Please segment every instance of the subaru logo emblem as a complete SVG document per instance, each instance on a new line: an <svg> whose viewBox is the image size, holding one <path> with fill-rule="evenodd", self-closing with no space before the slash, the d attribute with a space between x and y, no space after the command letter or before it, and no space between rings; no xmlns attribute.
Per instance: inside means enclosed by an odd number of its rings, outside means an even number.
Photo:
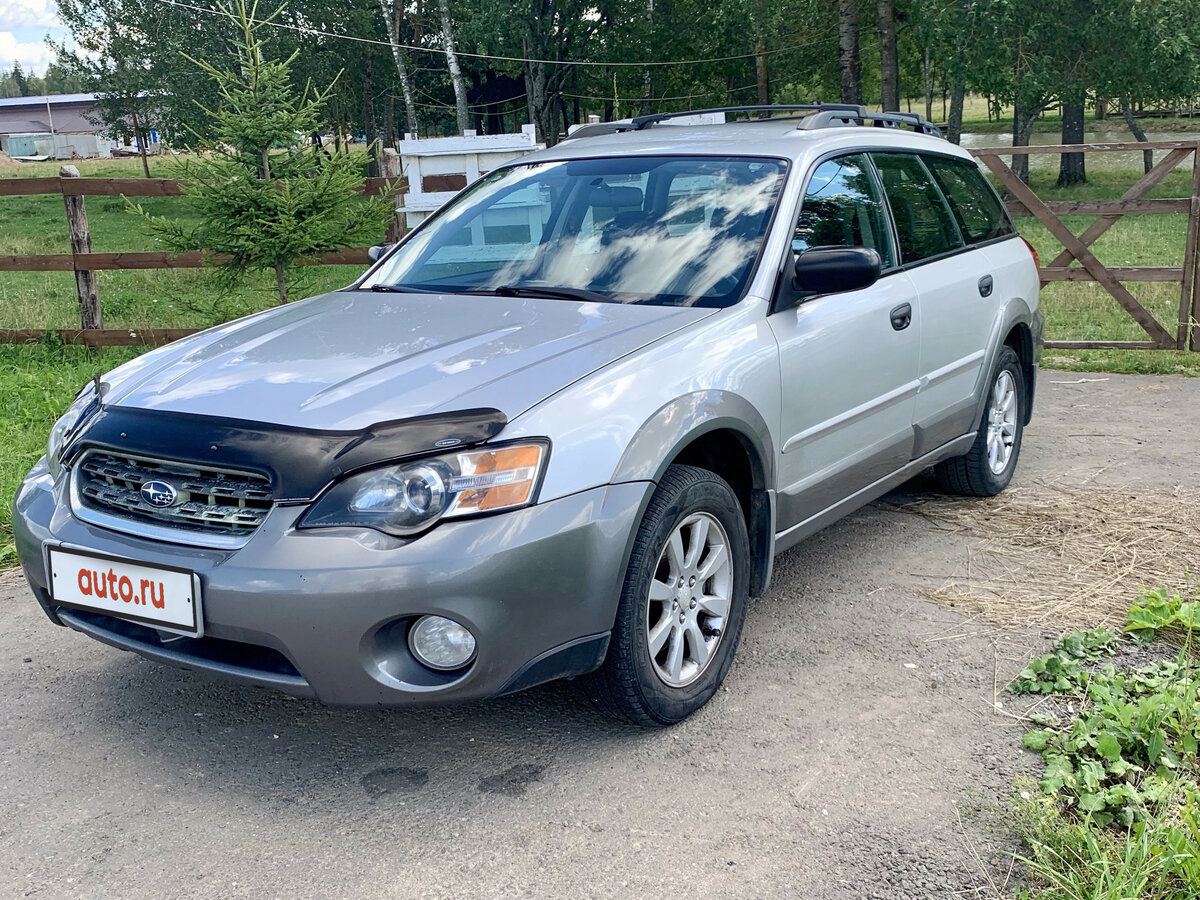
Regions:
<svg viewBox="0 0 1200 900"><path fill-rule="evenodd" d="M178 498L178 493L172 485L160 480L155 480L144 483L139 490L143 499L150 505L157 508L166 508L174 505Z"/></svg>

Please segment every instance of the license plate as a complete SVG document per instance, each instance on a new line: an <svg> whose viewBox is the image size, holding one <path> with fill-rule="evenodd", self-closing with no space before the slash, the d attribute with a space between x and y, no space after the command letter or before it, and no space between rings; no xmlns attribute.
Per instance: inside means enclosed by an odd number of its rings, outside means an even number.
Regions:
<svg viewBox="0 0 1200 900"><path fill-rule="evenodd" d="M55 604L102 613L169 631L198 637L202 630L201 601L198 578L190 570L141 562L59 546L49 546L48 551L50 593Z"/></svg>

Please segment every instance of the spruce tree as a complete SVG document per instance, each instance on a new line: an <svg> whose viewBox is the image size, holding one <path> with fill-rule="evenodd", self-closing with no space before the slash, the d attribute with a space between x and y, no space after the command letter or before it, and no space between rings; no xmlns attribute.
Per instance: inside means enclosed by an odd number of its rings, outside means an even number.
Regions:
<svg viewBox="0 0 1200 900"><path fill-rule="evenodd" d="M25 74L19 61L15 61L13 67L11 76L21 97L30 96L31 92L28 78Z"/></svg>
<svg viewBox="0 0 1200 900"><path fill-rule="evenodd" d="M369 243L381 234L392 211L384 197L365 198L359 193L364 181L360 165L346 152L305 146L305 139L321 126L320 112L334 85L318 92L309 84L300 92L291 85L290 68L299 51L281 62L266 58L259 32L275 15L258 21L255 4L234 0L227 12L239 32L237 70L223 70L200 60L193 60L216 84L219 102L215 108L202 107L212 139L203 143L201 152L176 164L184 198L194 216L194 225L147 215L137 206L132 207L148 220L157 238L173 251L207 250L221 258L216 264L226 288L250 272L274 272L279 303L287 303L289 277L298 262L329 252Z"/></svg>

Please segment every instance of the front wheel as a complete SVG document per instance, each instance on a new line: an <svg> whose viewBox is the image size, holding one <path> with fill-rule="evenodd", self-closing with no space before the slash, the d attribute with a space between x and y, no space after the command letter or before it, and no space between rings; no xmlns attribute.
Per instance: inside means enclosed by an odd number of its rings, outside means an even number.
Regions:
<svg viewBox="0 0 1200 900"><path fill-rule="evenodd" d="M739 640L748 601L749 549L746 525L740 505L728 484L710 471L673 464L663 476L640 525L626 575L608 655L601 670L575 680L578 692L602 711L643 726L662 726L677 723L705 704L724 680Z"/></svg>
<svg viewBox="0 0 1200 900"><path fill-rule="evenodd" d="M935 470L941 487L948 492L969 496L995 496L1007 487L1014 474L1021 446L1027 393L1020 361L1015 351L1007 344L1002 350L992 374L988 403L974 443L969 453L939 463Z"/></svg>

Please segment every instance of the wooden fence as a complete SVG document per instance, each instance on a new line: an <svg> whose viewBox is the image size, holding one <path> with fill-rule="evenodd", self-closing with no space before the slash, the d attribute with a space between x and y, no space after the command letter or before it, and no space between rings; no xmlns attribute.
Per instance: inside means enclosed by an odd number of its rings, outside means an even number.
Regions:
<svg viewBox="0 0 1200 900"><path fill-rule="evenodd" d="M1200 291L1197 284L1198 242L1200 238L1200 144L1193 140L1044 146L979 148L971 152L992 172L1006 190L1009 213L1015 216L1032 216L1042 223L1064 249L1040 269L1041 282L1094 282L1100 284L1146 333L1149 341L1046 341L1046 347L1068 349L1189 349L1200 352ZM1044 201L999 157L1038 154L1131 152L1148 150L1167 151L1165 156L1118 199L1086 201ZM1126 215L1163 215L1186 214L1188 219L1181 267L1106 266L1089 250L1096 240ZM1180 284L1177 322L1174 334L1139 302L1125 282L1164 282ZM1150 200L1147 196L1169 173L1190 158L1192 166L1191 197ZM1066 216L1100 216L1078 235L1062 220Z"/></svg>
<svg viewBox="0 0 1200 900"><path fill-rule="evenodd" d="M1200 147L1195 140L1097 144L980 148L972 151L1008 192L1007 206L1013 216L1033 216L1062 244L1062 252L1040 268L1041 284L1056 282L1094 282L1100 284L1148 335L1148 341L1047 341L1047 348L1186 349L1200 351L1200 285L1196 276L1200 253ZM203 253L132 252L92 253L82 201L83 196L178 197L180 183L170 179L52 178L0 179L0 197L35 194L62 194L71 223L72 249L71 254L0 256L0 271L75 271L83 328L58 330L61 341L96 346L159 344L194 332L188 329L154 329L137 331L99 328L100 310L93 272L104 270L197 268L210 261ZM1129 152L1166 151L1166 155L1117 200L1043 201L1023 182L1000 157L1037 154ZM1088 248L1125 215L1158 215L1187 214L1188 222L1180 267L1106 266ZM1137 300L1125 283L1166 282L1180 284L1178 316L1174 334ZM1192 165L1191 196L1182 198L1152 199L1146 197L1170 172L1190 158ZM363 193L376 193L400 178L400 157L393 151L385 151L386 178L368 179ZM367 265L366 247L327 254L309 264L324 265ZM0 329L0 344L41 340L47 329ZM1062 221L1064 216L1100 216L1078 235ZM388 234L393 240L403 227L403 209Z"/></svg>
<svg viewBox="0 0 1200 900"><path fill-rule="evenodd" d="M43 339L49 330L65 343L100 346L158 345L195 333L196 329L106 329L102 327L101 302L94 272L108 270L144 270L198 268L221 260L204 252L129 251L93 253L83 198L87 196L170 197L181 196L181 181L164 178L85 178L72 174L75 167L64 167L59 177L0 178L0 196L59 194L63 195L72 252L63 254L0 255L0 271L51 272L75 272L81 320L80 329L0 329L0 343L27 343ZM360 193L371 195L381 193L402 182L399 156L393 150L384 150L385 177L366 179ZM307 265L368 265L368 247L331 252L300 264ZM391 240L405 232L401 201L398 194L397 213L388 233Z"/></svg>

